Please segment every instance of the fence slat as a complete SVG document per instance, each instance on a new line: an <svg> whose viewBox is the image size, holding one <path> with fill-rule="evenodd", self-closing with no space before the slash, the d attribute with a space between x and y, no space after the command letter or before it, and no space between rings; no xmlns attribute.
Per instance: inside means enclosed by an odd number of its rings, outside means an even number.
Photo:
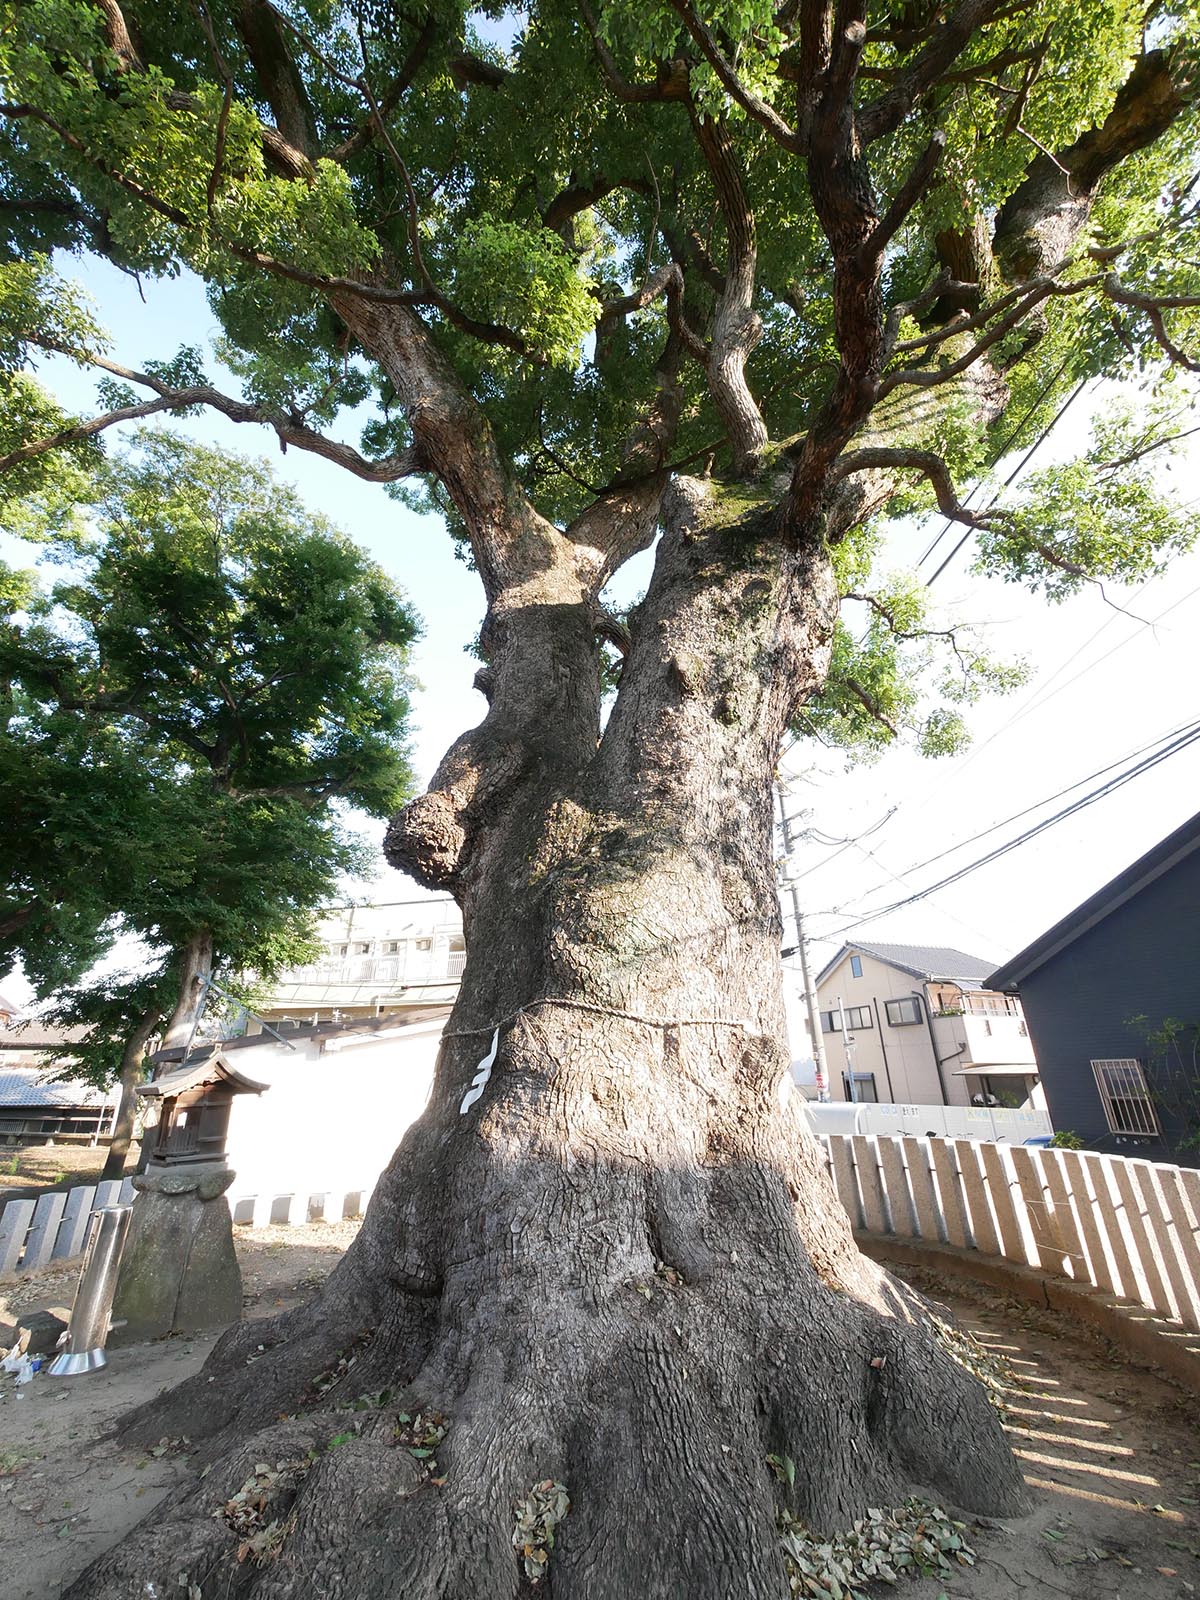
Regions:
<svg viewBox="0 0 1200 1600"><path fill-rule="evenodd" d="M1195 1330L1200 1331L1200 1234L1197 1227L1200 1217L1194 1217L1187 1203L1185 1185L1185 1174L1176 1167L1161 1167L1157 1173L1184 1267L1188 1286L1187 1309L1181 1308L1181 1319Z"/></svg>
<svg viewBox="0 0 1200 1600"><path fill-rule="evenodd" d="M961 1174L975 1247L983 1253L993 1255L1002 1254L989 1201L988 1186L980 1157L980 1146L968 1139L953 1141Z"/></svg>
<svg viewBox="0 0 1200 1600"><path fill-rule="evenodd" d="M887 1203L882 1185L875 1139L856 1134L852 1141L866 1232L885 1234L889 1231Z"/></svg>
<svg viewBox="0 0 1200 1600"><path fill-rule="evenodd" d="M12 1272L16 1269L35 1210L35 1202L31 1200L14 1200L7 1203L0 1214L0 1273Z"/></svg>
<svg viewBox="0 0 1200 1600"><path fill-rule="evenodd" d="M902 1142L918 1226L918 1236L934 1242L944 1240L944 1226L930 1167L929 1141L906 1135Z"/></svg>
<svg viewBox="0 0 1200 1600"><path fill-rule="evenodd" d="M937 1181L947 1240L952 1245L966 1249L972 1242L966 1212L956 1152L949 1141L938 1138L930 1141L930 1152Z"/></svg>
<svg viewBox="0 0 1200 1600"><path fill-rule="evenodd" d="M1129 1160L1113 1162L1112 1171L1121 1200L1123 1219L1133 1245L1133 1253L1137 1266L1135 1282L1139 1273L1142 1281L1138 1283L1134 1297L1153 1310L1168 1311L1167 1289L1158 1266L1158 1252L1142 1211L1142 1197L1134 1187Z"/></svg>
<svg viewBox="0 0 1200 1600"><path fill-rule="evenodd" d="M1055 1228L1047 1194L1045 1177L1040 1163L1031 1150L1024 1147L1012 1147L1009 1152L1025 1205L1026 1214L1041 1269L1066 1276L1067 1257Z"/></svg>
<svg viewBox="0 0 1200 1600"><path fill-rule="evenodd" d="M1040 1149L1037 1159L1045 1178L1053 1208L1053 1225L1066 1259L1070 1266L1072 1278L1078 1282L1090 1282L1090 1273L1087 1257L1076 1220L1072 1210L1069 1188L1061 1159L1061 1152L1056 1149Z"/></svg>
<svg viewBox="0 0 1200 1600"><path fill-rule="evenodd" d="M831 1153L834 1176L839 1198L850 1219L853 1228L860 1230L863 1224L850 1143L842 1137L831 1142ZM356 1211L363 1208L360 1196L347 1194L345 1204L354 1206Z"/></svg>
<svg viewBox="0 0 1200 1600"><path fill-rule="evenodd" d="M98 1184L96 1190L95 1209L111 1207L120 1203L120 1192L122 1188L121 1180L105 1180Z"/></svg>
<svg viewBox="0 0 1200 1600"><path fill-rule="evenodd" d="M821 1143L842 1204L856 1228L908 1238L921 1238L1003 1257L1145 1305L1200 1332L1200 1171L1080 1151L1038 1150L979 1141L848 1135L823 1135ZM316 1214L329 1214L332 1197L313 1196ZM348 1212L361 1197L347 1194L344 1205Z"/></svg>
<svg viewBox="0 0 1200 1600"><path fill-rule="evenodd" d="M1189 1296L1184 1274L1171 1228L1165 1215L1154 1164L1134 1160L1130 1165L1131 1173L1141 1193L1149 1225L1157 1251L1159 1265L1165 1273L1167 1297L1172 1303L1169 1309L1165 1303L1162 1308L1179 1321L1183 1321L1189 1304Z"/></svg>
<svg viewBox="0 0 1200 1600"><path fill-rule="evenodd" d="M95 1186L81 1186L69 1191L58 1236L52 1251L52 1259L71 1258L83 1250L89 1219L94 1207Z"/></svg>
<svg viewBox="0 0 1200 1600"><path fill-rule="evenodd" d="M67 1193L60 1191L41 1195L36 1202L33 1221L26 1241L22 1267L27 1270L38 1269L50 1260L67 1199Z"/></svg>
<svg viewBox="0 0 1200 1600"><path fill-rule="evenodd" d="M919 1237L919 1229L914 1210L901 1148L901 1141L897 1136L883 1135L878 1140L880 1163L888 1199L893 1231L899 1236L911 1238Z"/></svg>
<svg viewBox="0 0 1200 1600"><path fill-rule="evenodd" d="M1089 1282L1105 1293L1120 1293L1105 1246L1106 1227L1102 1229L1099 1202L1091 1180L1091 1170L1078 1151L1064 1150L1060 1154L1061 1168L1078 1217L1086 1250Z"/></svg>
<svg viewBox="0 0 1200 1600"><path fill-rule="evenodd" d="M1130 1251L1131 1246L1135 1254L1138 1248L1136 1237L1131 1226L1127 1228L1125 1219L1128 1207L1117 1182L1117 1174L1122 1168L1121 1160L1091 1157L1102 1213L1108 1227L1108 1237L1113 1249L1122 1283L1122 1297L1132 1302L1142 1302L1145 1293Z"/></svg>
<svg viewBox="0 0 1200 1600"><path fill-rule="evenodd" d="M980 1147L991 1200L997 1222L1004 1257L1020 1264L1028 1264L1028 1256L1018 1218L1013 1193L1013 1180L1005 1163L999 1146L987 1142Z"/></svg>

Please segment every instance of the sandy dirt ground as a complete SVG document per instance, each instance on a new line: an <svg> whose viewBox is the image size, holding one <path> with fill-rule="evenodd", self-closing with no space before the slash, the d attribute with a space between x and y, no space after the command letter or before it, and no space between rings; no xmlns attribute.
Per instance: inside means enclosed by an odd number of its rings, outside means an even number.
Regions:
<svg viewBox="0 0 1200 1600"><path fill-rule="evenodd" d="M104 1370L65 1380L38 1375L20 1388L8 1374L0 1374L0 1600L50 1600L97 1555L115 1543L152 1508L187 1470L187 1441L176 1440L157 1447L161 1454L118 1449L104 1438L122 1414L136 1404L197 1371L216 1339L174 1338L112 1350ZM357 1229L356 1221L339 1224L235 1230L247 1317L265 1316L312 1293L331 1270ZM38 1308L68 1311L78 1277L78 1264L0 1279L0 1324L17 1321L22 1311Z"/></svg>
<svg viewBox="0 0 1200 1600"><path fill-rule="evenodd" d="M34 1197L45 1192L98 1182L108 1154L107 1146L56 1144L0 1150L0 1208L9 1199ZM131 1150L126 1170L136 1170L138 1147L136 1142Z"/></svg>
<svg viewBox="0 0 1200 1600"><path fill-rule="evenodd" d="M1200 1595L1200 1405L1176 1386L1084 1336L1064 1319L982 1291L923 1278L918 1285L951 1309L960 1323L1008 1363L1007 1424L1031 1489L1034 1510L1026 1518L968 1524L979 1564L946 1578L906 1582L892 1592L901 1600L1047 1600L1062 1595L1084 1600L1165 1600ZM51 1600L90 1560L125 1535L187 1470L187 1441L163 1441L159 1454L120 1450L103 1437L124 1409L198 1369L213 1341L207 1338L164 1341L113 1351L106 1371L66 1381L37 1377L20 1391L0 1377L0 1600ZM356 1223L333 1227L238 1229L249 1316L265 1315L312 1292L352 1237ZM75 1278L60 1271L0 1282L0 1318L20 1309L69 1302Z"/></svg>

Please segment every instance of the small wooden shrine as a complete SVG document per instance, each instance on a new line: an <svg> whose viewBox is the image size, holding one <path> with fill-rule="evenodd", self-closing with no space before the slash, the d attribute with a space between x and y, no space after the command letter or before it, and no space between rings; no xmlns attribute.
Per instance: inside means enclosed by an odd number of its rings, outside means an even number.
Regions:
<svg viewBox="0 0 1200 1600"><path fill-rule="evenodd" d="M155 1166L176 1167L200 1163L224 1164L232 1101L241 1093L262 1093L268 1086L239 1072L220 1051L197 1062L181 1065L138 1088L138 1095L162 1104L150 1161Z"/></svg>

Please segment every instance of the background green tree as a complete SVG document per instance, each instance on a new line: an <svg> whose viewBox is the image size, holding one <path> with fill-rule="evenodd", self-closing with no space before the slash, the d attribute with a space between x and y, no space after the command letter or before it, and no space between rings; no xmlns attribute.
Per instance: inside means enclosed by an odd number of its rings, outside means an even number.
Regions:
<svg viewBox="0 0 1200 1600"><path fill-rule="evenodd" d="M15 523L26 536L42 536L61 576L45 593L17 583L0 651L8 714L0 745L0 784L15 804L0 847L10 889L0 953L20 957L42 996L55 989L54 1020L88 1027L88 1038L60 1056L99 1084L121 1075L124 1093L109 1165L123 1166L143 1049L160 1026L164 1047L186 1044L213 973L270 976L309 955L316 912L335 895L339 875L364 866L365 849L343 818L345 805L386 816L412 792L405 743L408 708L407 650L418 630L397 588L347 540L303 507L263 466L148 432L131 452L97 464L88 484L73 483L67 505L58 480L23 498ZM80 976L119 936L132 933L145 942L144 968L133 977Z"/></svg>
<svg viewBox="0 0 1200 1600"><path fill-rule="evenodd" d="M863 744L908 731L936 752L963 737L958 708L996 669L951 630L945 696L910 687L940 633L915 587L874 570L883 516L935 507L975 535L978 566L1056 597L1155 570L1196 536L1195 518L1164 504L1153 479L1180 428L1163 412L1106 422L1082 460L1009 490L994 468L1043 429L1082 379L1101 372L1159 383L1197 363L1196 18L1192 4L977 0L895 7L878 0L543 0L518 10L307 0L9 0L0 53L7 135L2 327L11 368L0 468L25 480L123 420L202 404L439 510L477 570L486 602L478 681L489 707L388 831L389 857L463 906L468 962L428 1111L404 1139L355 1245L312 1306L224 1341L207 1372L132 1424L148 1436L224 1432L207 1486L107 1556L73 1590L91 1600L198 1570L247 1593L518 1594L511 1507L547 1477L570 1485L549 1566L556 1600L604 1600L628 1590L696 1600L788 1592L778 1513L832 1530L924 1483L960 1505L1012 1512L1024 1491L992 1411L910 1295L862 1258L785 1094L770 780L792 727ZM246 1461L295 1453L269 1430L301 1408L309 1444L341 1428L320 1375L353 1341L358 1355L341 1395L385 1387L448 1418L437 1499L413 1492L412 1463L373 1436L320 1458L298 1490L281 1559L266 1573L239 1571L204 1493L236 1491ZM48 258L93 249L138 274L193 269L207 282L235 392L218 389L193 351L116 354ZM112 378L99 417L66 415L21 366L51 350ZM623 620L607 608L611 577L657 540L646 596ZM373 401L359 449L334 424ZM606 716L603 652L623 657ZM781 1484L767 1457L804 1464ZM663 1540L663 1511L691 1537Z"/></svg>

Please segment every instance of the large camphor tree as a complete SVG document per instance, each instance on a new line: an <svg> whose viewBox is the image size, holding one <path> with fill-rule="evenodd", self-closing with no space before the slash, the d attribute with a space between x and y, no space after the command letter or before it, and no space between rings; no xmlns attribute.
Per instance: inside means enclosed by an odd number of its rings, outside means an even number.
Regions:
<svg viewBox="0 0 1200 1600"><path fill-rule="evenodd" d="M933 750L957 737L954 708L924 713L901 665L933 630L911 580L877 586L871 564L880 516L935 505L975 532L981 566L1048 592L1148 572L1195 531L1152 492L1178 402L1163 400L1149 424L1107 419L1091 452L1004 500L962 489L1044 428L1083 376L1195 365L1195 15L1182 6L976 0L865 7L860 0L547 0L510 13L362 0L37 1L7 6L3 43L9 417L2 466L35 477L43 459L133 416L205 405L442 510L487 596L478 681L489 707L388 832L390 860L461 903L469 957L429 1106L379 1183L360 1237L317 1298L297 1312L226 1335L201 1376L134 1419L134 1431L202 1438L212 1468L76 1582L79 1598L138 1594L514 1596L538 1578L558 1600L785 1595L780 1513L831 1531L919 1485L961 1506L1015 1512L1023 1485L985 1396L910 1295L859 1253L786 1088L769 792L786 730L893 731L918 719ZM195 271L206 279L241 393L222 392L193 361L113 354L45 260L54 250L96 250L133 272ZM44 349L93 363L126 387L97 418L67 417L17 366ZM264 1462L273 1480L270 1538L243 1542L234 1495ZM646 596L626 617L609 611L605 585L659 536ZM338 410L376 397L361 449L330 429ZM992 669L955 639L966 667L959 698Z"/></svg>

